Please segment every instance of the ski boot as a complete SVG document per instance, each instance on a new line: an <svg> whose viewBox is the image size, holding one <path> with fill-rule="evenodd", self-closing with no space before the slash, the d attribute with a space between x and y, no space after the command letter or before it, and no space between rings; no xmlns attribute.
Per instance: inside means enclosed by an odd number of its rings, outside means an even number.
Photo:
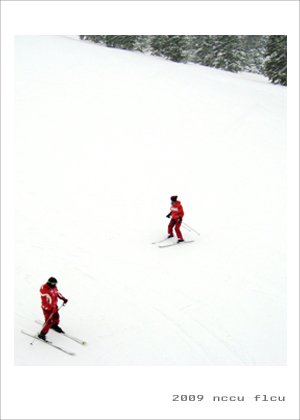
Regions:
<svg viewBox="0 0 300 420"><path fill-rule="evenodd" d="M51 326L51 330L52 329L58 333L63 333L65 332L61 329L62 328L57 325L59 324L55 324Z"/></svg>
<svg viewBox="0 0 300 420"><path fill-rule="evenodd" d="M41 331L38 335L38 338L42 340L47 341L46 338L46 334L42 332Z"/></svg>

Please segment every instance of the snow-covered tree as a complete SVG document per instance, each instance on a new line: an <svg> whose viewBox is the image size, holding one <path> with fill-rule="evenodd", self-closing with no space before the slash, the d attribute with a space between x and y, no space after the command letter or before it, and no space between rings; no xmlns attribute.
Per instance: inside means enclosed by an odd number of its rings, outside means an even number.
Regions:
<svg viewBox="0 0 300 420"><path fill-rule="evenodd" d="M245 71L264 74L274 83L286 84L286 36L239 35L80 35L81 39L89 40L110 47L134 50L158 56L177 62L191 62L203 65L222 69L233 72Z"/></svg>
<svg viewBox="0 0 300 420"><path fill-rule="evenodd" d="M173 35L169 35L167 36L166 36L164 52L164 56L168 59L172 61L178 62L182 62L186 61L187 51L187 39L185 36Z"/></svg>
<svg viewBox="0 0 300 420"><path fill-rule="evenodd" d="M135 50L146 53L149 53L151 49L151 37L146 35L137 35L136 38L134 48Z"/></svg>
<svg viewBox="0 0 300 420"><path fill-rule="evenodd" d="M265 62L264 71L265 75L271 80L271 82L276 84L287 85L287 36L283 35L273 35L269 37L266 52L266 58Z"/></svg>
<svg viewBox="0 0 300 420"><path fill-rule="evenodd" d="M104 44L105 42L105 36L101 35L80 35L80 39L94 41L92 42Z"/></svg>
<svg viewBox="0 0 300 420"><path fill-rule="evenodd" d="M151 36L150 43L151 53L154 55L158 56L165 57L165 52L167 45L167 41L166 36L162 35L153 35L155 36Z"/></svg>
<svg viewBox="0 0 300 420"><path fill-rule="evenodd" d="M245 59L245 55L242 49L239 37L237 36L232 36L223 35L219 36L214 36L212 46L212 53L209 65L218 68L233 72L237 72L243 69L243 64Z"/></svg>
<svg viewBox="0 0 300 420"><path fill-rule="evenodd" d="M109 35L105 36L105 42L108 47L112 47L130 50L133 50L137 37L138 36L122 35Z"/></svg>
<svg viewBox="0 0 300 420"><path fill-rule="evenodd" d="M194 36L190 36L189 49L189 61L200 64L209 66L212 63L213 51L214 36L208 35L198 35Z"/></svg>
<svg viewBox="0 0 300 420"><path fill-rule="evenodd" d="M245 36L239 36L241 44L242 49L245 55L245 59L243 67L245 71L256 73L263 73L264 63L267 43L268 41L268 36L254 35L247 35Z"/></svg>

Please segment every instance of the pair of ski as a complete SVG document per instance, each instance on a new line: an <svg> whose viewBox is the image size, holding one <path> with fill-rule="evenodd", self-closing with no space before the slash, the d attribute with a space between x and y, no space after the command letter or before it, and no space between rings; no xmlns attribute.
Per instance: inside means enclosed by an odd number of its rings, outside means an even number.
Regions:
<svg viewBox="0 0 300 420"><path fill-rule="evenodd" d="M64 348L54 344L51 341L47 340L43 340L39 338L37 334L30 333L23 330L21 330L21 333L40 341L64 353L73 356L76 354L73 352L71 352L65 349ZM77 342L79 344L84 345L88 344L86 342L82 340L67 333L58 333L68 338L73 341ZM39 325L43 325L44 323L39 320L34 321Z"/></svg>
<svg viewBox="0 0 300 420"><path fill-rule="evenodd" d="M152 244L157 244L159 248L164 248L173 246L177 245L181 245L189 243L194 242L194 240L184 240L183 242L179 242L165 243L167 241L173 238L171 238L168 237L158 241L152 242Z"/></svg>

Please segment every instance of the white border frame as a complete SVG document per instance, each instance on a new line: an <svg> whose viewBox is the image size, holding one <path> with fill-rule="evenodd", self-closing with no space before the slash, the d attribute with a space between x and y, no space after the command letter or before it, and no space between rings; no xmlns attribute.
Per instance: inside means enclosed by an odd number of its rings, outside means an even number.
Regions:
<svg viewBox="0 0 300 420"><path fill-rule="evenodd" d="M298 339L299 221L299 118L299 3L292 1L212 1L148 1L144 2L130 1L6 1L1 3L2 65L2 244L2 381L2 414L5 419L49 418L54 419L247 419L297 419L298 383ZM142 34L288 34L288 288L288 365L284 367L43 367L15 367L13 357L14 255L13 215L14 199L13 103L14 99L14 35L73 34L79 33ZM203 405L174 405L171 400L172 393L199 393L208 396L216 394L245 395L247 403L212 403L207 399ZM286 395L287 403L255 403L252 397L257 394ZM55 395L55 402L50 400Z"/></svg>

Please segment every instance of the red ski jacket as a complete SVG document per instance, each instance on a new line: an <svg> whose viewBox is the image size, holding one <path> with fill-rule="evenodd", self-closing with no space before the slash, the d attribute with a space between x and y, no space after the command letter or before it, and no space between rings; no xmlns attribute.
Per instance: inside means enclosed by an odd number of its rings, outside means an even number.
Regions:
<svg viewBox="0 0 300 420"><path fill-rule="evenodd" d="M42 285L40 289L42 305L41 304L42 308L43 309L47 311L51 311L57 307L57 304L58 298L64 301L65 303L66 299L60 292L59 292L56 286L52 288L46 283L46 284Z"/></svg>
<svg viewBox="0 0 300 420"><path fill-rule="evenodd" d="M171 213L171 218L177 220L178 218L182 218L184 215L183 207L182 206L180 201L175 201L177 202L173 203L170 209Z"/></svg>

